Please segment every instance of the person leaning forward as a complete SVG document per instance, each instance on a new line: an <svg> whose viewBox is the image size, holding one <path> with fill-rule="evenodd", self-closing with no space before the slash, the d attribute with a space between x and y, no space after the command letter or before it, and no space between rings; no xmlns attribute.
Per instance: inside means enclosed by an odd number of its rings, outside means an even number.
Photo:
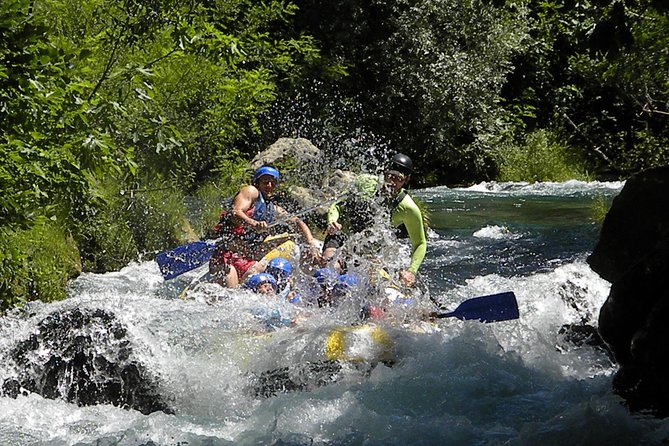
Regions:
<svg viewBox="0 0 669 446"><path fill-rule="evenodd" d="M268 233L269 225L279 220L288 218L287 222L295 225L310 247L312 255L317 255L317 243L308 226L298 217L291 218L283 208L272 201L275 188L277 187L280 177L279 171L271 166L262 166L254 172L251 185L245 186L234 196L230 212L226 213L217 226L216 231L221 235L221 239L209 263L209 272L219 284L232 288L236 287L250 276L264 271L268 264L259 261L273 246L263 243Z"/></svg>
<svg viewBox="0 0 669 446"><path fill-rule="evenodd" d="M330 260L347 239L348 235L360 232L373 225L375 216L380 209L378 205L378 190L380 182L378 177L363 173L356 178L353 191L347 195L342 201L332 204L327 213L327 222L326 233L323 243L322 259L324 263Z"/></svg>
<svg viewBox="0 0 669 446"><path fill-rule="evenodd" d="M411 261L408 267L400 271L400 278L403 284L408 287L413 286L416 281L416 274L425 256L427 248L427 240L421 211L404 187L409 182L413 167L411 159L406 155L399 153L394 155L385 171L383 186L379 191L376 186L379 180L369 175L362 175L356 182L356 188L359 192L354 198L359 202L361 198L366 199L368 205L377 197L382 199L384 204L391 210L391 225L397 228L396 232L399 238L409 238L412 245ZM356 221L348 225L349 232L358 232L373 222L373 208L360 208L360 204L355 205L359 209L346 209L351 203L344 203L331 206L328 215L327 235L324 241L323 257L325 261L333 257L337 249L342 246L346 239L340 217L347 213L354 216Z"/></svg>

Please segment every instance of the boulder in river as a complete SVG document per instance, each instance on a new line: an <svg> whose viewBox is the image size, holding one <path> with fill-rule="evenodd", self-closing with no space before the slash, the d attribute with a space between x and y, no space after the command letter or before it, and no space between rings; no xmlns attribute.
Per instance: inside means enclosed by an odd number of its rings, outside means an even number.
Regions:
<svg viewBox="0 0 669 446"><path fill-rule="evenodd" d="M631 411L648 411L661 418L669 415L669 300L669 166L646 170L629 179L620 193L614 200L603 224L599 241L588 260L592 269L611 284L610 294L600 310L598 328L603 339L610 347L620 367L613 381L614 392L622 396Z"/></svg>
<svg viewBox="0 0 669 446"><path fill-rule="evenodd" d="M63 399L81 406L108 404L136 410L146 414L158 411L169 413L173 411L159 392L158 382L141 362L133 358L133 348L127 336L127 331L113 313L100 309L76 309L55 311L41 321L29 338L18 343L9 354L16 365L17 377L5 379L2 388L2 394L16 398L20 393L33 392L51 399Z"/></svg>

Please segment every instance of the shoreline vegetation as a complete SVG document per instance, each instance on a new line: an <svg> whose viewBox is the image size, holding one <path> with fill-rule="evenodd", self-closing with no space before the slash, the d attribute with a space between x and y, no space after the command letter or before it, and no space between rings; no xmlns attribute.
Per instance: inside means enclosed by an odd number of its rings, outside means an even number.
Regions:
<svg viewBox="0 0 669 446"><path fill-rule="evenodd" d="M66 282L80 273L111 271L198 237L216 221L221 204L248 178L250 159L281 137L303 137L322 150L330 168L373 167L396 149L411 155L417 165L412 187L473 184L483 181L617 180L669 162L669 6L661 0L574 2L494 1L410 1L377 2L300 0L255 2L251 0L162 2L95 0L13 0L0 5L0 226L0 313L32 300L55 301L66 297ZM186 198L195 196L205 207L195 216ZM288 163L279 167L288 174L299 166Z"/></svg>

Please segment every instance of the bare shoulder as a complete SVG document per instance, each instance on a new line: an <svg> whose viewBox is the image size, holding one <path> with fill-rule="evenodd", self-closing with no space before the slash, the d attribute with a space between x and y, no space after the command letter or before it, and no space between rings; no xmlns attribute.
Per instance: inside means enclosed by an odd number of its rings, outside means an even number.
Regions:
<svg viewBox="0 0 669 446"><path fill-rule="evenodd" d="M255 201L259 196L260 192L255 186L251 185L247 185L242 188L236 196L234 200Z"/></svg>

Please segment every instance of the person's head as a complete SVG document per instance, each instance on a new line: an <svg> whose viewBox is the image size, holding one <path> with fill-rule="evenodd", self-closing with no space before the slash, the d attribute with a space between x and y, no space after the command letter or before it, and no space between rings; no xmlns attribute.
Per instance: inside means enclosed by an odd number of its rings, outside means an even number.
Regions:
<svg viewBox="0 0 669 446"><path fill-rule="evenodd" d="M250 276L246 281L244 285L247 288L257 293L262 294L275 294L277 290L278 286L275 278L271 274L265 273L258 273Z"/></svg>
<svg viewBox="0 0 669 446"><path fill-rule="evenodd" d="M316 280L322 287L326 287L330 288L335 282L337 278L337 274L332 269L328 268L320 268L315 272L313 276Z"/></svg>
<svg viewBox="0 0 669 446"><path fill-rule="evenodd" d="M331 306L332 301L332 295L331 297L332 290L337 280L337 275L331 268L321 268L314 273L314 277L320 286L321 292L317 299L319 307Z"/></svg>
<svg viewBox="0 0 669 446"><path fill-rule="evenodd" d="M387 189L393 192L397 192L408 182L413 169L413 162L407 155L400 153L396 153L391 159L384 173L384 184Z"/></svg>
<svg viewBox="0 0 669 446"><path fill-rule="evenodd" d="M285 280L291 275L292 271L292 266L290 262L286 259L282 257L276 257L269 262L265 271L275 277L279 281Z"/></svg>
<svg viewBox="0 0 669 446"><path fill-rule="evenodd" d="M341 274L337 279L337 282L334 286L334 290L335 294L339 296L343 295L357 287L362 283L358 275L353 273Z"/></svg>
<svg viewBox="0 0 669 446"><path fill-rule="evenodd" d="M280 178L279 170L272 166L264 166L255 170L252 180L252 184L265 195L270 195L277 186Z"/></svg>

